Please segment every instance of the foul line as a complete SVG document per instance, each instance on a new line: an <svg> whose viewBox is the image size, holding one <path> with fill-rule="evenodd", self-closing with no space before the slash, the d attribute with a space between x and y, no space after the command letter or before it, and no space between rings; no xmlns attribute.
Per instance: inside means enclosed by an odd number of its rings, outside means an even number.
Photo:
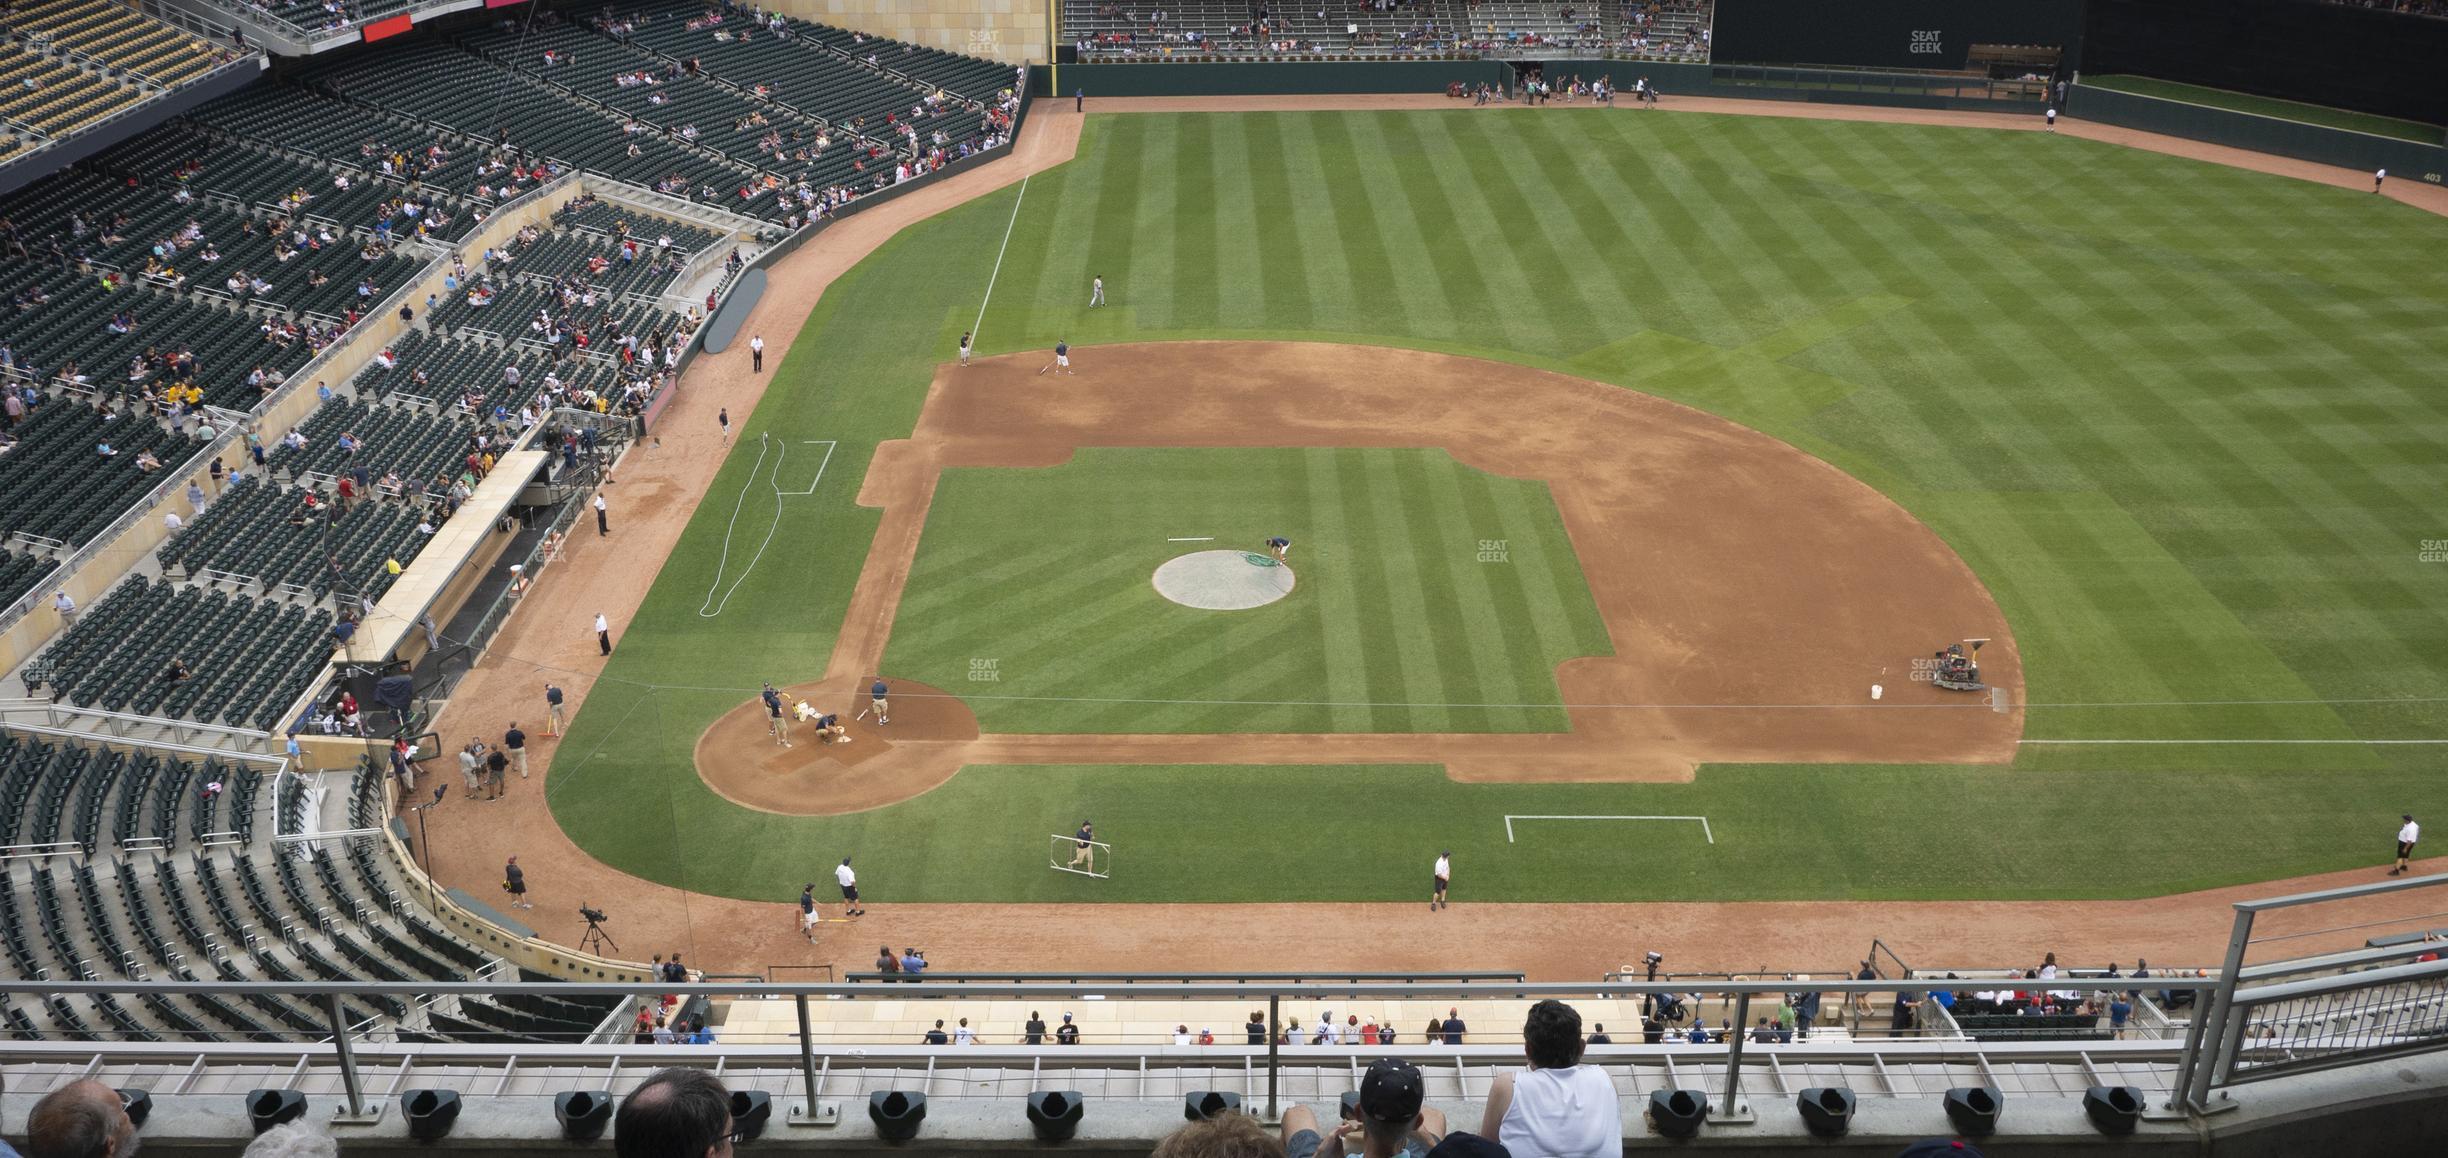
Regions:
<svg viewBox="0 0 2448 1158"><path fill-rule="evenodd" d="M1612 821L1695 821L1701 824L1708 843L1714 845L1713 834L1706 816L1624 815L1518 815L1508 814L1504 817L1508 843L1515 843L1513 824L1515 820L1589 820Z"/></svg>
<svg viewBox="0 0 2448 1158"><path fill-rule="evenodd" d="M727 606L728 601L757 565L778 527L783 497L813 495L837 445L835 440L803 440L803 444L824 443L828 448L809 487L800 491L783 491L779 485L779 477L787 457L788 442L784 441L775 456L775 467L769 483L775 495L773 516L756 552L727 590L721 588L736 523L748 493L752 490L772 441L769 433L760 436L760 454L743 485L733 513L728 523L713 582L698 613L701 618L717 618ZM715 599L717 590L721 590L720 602Z"/></svg>
<svg viewBox="0 0 2448 1158"><path fill-rule="evenodd" d="M1214 541L1214 536L1208 536L1204 537L1182 537L1170 538L1166 541L1173 542L1189 542Z"/></svg>
<svg viewBox="0 0 2448 1158"><path fill-rule="evenodd" d="M977 336L982 333L982 322L1007 249L1009 241L1025 199L1028 177L1024 176L1016 198L1014 210L1001 244L977 318L971 330L972 348L975 348Z"/></svg>
<svg viewBox="0 0 2448 1158"><path fill-rule="evenodd" d="M2030 745L2437 745L2448 744L2448 739L2394 739L2323 738L2319 739L2020 739L2017 744Z"/></svg>

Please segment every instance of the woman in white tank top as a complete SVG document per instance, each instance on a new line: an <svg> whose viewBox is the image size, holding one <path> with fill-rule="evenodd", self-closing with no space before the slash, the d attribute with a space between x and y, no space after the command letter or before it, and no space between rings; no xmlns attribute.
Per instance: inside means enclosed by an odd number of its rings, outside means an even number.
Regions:
<svg viewBox="0 0 2448 1158"><path fill-rule="evenodd" d="M1581 1063L1584 1042L1578 1013L1560 1001L1544 1000L1531 1007L1523 1030L1528 1069L1499 1076L1491 1089L1480 1133L1503 1144L1515 1158L1620 1158L1624 1144L1619 1094L1601 1067Z"/></svg>

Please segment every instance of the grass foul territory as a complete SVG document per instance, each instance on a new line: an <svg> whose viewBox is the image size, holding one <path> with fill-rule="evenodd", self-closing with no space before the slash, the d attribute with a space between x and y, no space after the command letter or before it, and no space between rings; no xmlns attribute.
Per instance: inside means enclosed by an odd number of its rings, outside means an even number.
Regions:
<svg viewBox="0 0 2448 1158"><path fill-rule="evenodd" d="M2448 738L2448 394L2448 222L2385 198L2036 132L1558 108L1548 109L1090 116L1077 160L905 231L825 292L567 738L552 776L554 816L588 852L639 876L727 896L788 898L816 865L850 853L885 900L1416 900L1437 850L1454 849L1456 901L2134 896L2374 864L2402 812L2439 811L2439 749L2416 744L2230 742ZM2024 745L2012 766L1710 765L1687 784L1463 784L1434 767L973 767L908 802L831 819L771 815L728 805L693 774L695 738L757 687L821 674L879 519L856 500L878 443L909 435L934 373L973 324L991 274L981 354L1177 339L1331 340L1446 351L1549 369L1686 402L1787 441L1890 496L1944 539L1997 598L2023 659L2026 739L2221 742ZM1444 728L1504 731L1554 726L1553 664L1570 654L1673 646L1671 607L1645 639L1589 639L1570 582L1545 591L1436 587L1443 543L1482 513L1520 519L1512 545L1574 575L1531 486L1477 475L1427 453L1088 451L1061 468L948 472L889 644L897 675L950 687L969 656L1001 658L1002 691L1294 701L1265 711L975 703L989 729ZM1254 543L1294 517L1343 529L1290 533L1301 595L1238 615L1230 641L1174 655L1147 577L1168 553ZM1042 838L1086 817L1133 860L1110 881L1044 871ZM1712 845L1656 824L1590 824L1505 844L1503 815L1705 816L1728 836ZM767 431L799 461L810 438L839 443L814 493L780 500L754 463ZM1384 641L1422 649L1421 672L1457 694L1381 696ZM1516 714L1319 710L1322 700L1534 703ZM1447 647L1477 616L1512 633L1495 663ZM1377 596L1394 567L1417 567L1423 598L1408 607ZM1128 529L1131 553L1079 541L1093 523ZM1740 658L1774 688L1778 640L1760 646ZM698 614L721 568L730 603L716 619ZM1100 274L1111 305L1084 308ZM1898 590L1828 595L1910 601Z"/></svg>

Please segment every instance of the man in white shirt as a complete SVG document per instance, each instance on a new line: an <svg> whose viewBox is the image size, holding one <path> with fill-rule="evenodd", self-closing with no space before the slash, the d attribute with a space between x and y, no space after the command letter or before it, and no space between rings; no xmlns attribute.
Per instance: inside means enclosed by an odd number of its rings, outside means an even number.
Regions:
<svg viewBox="0 0 2448 1158"><path fill-rule="evenodd" d="M752 357L752 372L762 373L762 365L765 345L760 334L752 336L749 346Z"/></svg>
<svg viewBox="0 0 2448 1158"><path fill-rule="evenodd" d="M598 636L601 654L607 656L611 654L612 646L609 634L609 627L608 620L604 614L598 613L594 618L594 629Z"/></svg>
<svg viewBox="0 0 2448 1158"><path fill-rule="evenodd" d="M1580 1064L1585 1041L1578 1013L1560 1001L1542 1000L1530 1009L1523 1030L1528 1069L1499 1075L1489 1090L1480 1132L1516 1154L1564 1158L1621 1158L1624 1142L1619 1096L1611 1080L1598 1066Z"/></svg>
<svg viewBox="0 0 2448 1158"><path fill-rule="evenodd" d="M64 589L57 592L53 605L65 625L74 625L78 612L77 605Z"/></svg>
<svg viewBox="0 0 2448 1158"><path fill-rule="evenodd" d="M163 522L166 531L171 534L175 534L183 529L184 523L175 510L165 511Z"/></svg>
<svg viewBox="0 0 2448 1158"><path fill-rule="evenodd" d="M960 1019L953 1035L953 1043L957 1046L973 1046L977 1044L977 1037L975 1032L970 1026L966 1017Z"/></svg>
<svg viewBox="0 0 2448 1158"><path fill-rule="evenodd" d="M836 870L837 882L845 902L846 910L845 915L852 916L862 915L864 910L861 904L856 884L857 878L851 866L851 857L845 856Z"/></svg>
<svg viewBox="0 0 2448 1158"><path fill-rule="evenodd" d="M2405 814L2401 817L2403 822L2397 836L2396 862L2388 875L2399 875L2409 871L2409 858L2419 838L2420 828L2411 814Z"/></svg>
<svg viewBox="0 0 2448 1158"><path fill-rule="evenodd" d="M1450 877L1450 850L1441 851L1434 864L1433 875L1432 912L1449 906L1447 899L1447 890Z"/></svg>
<svg viewBox="0 0 2448 1158"><path fill-rule="evenodd" d="M1194 1044L1194 1039L1187 1029L1186 1024L1179 1024L1173 1036L1173 1044L1177 1046L1187 1046Z"/></svg>

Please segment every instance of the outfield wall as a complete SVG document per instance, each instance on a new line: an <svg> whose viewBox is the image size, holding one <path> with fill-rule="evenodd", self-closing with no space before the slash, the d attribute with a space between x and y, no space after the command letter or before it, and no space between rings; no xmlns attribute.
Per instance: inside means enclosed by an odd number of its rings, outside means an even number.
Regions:
<svg viewBox="0 0 2448 1158"><path fill-rule="evenodd" d="M1834 7L1820 0L1716 0L1711 58L1718 62L1790 62L1898 69L1963 69L1973 44L2041 45L2062 48L2064 68L2081 66L2084 0L1851 0Z"/></svg>
<svg viewBox="0 0 2448 1158"><path fill-rule="evenodd" d="M2448 183L2448 146L2410 141L2078 84L2073 88L2067 112L2085 120L2365 171L2387 168L2393 177L2436 184Z"/></svg>
<svg viewBox="0 0 2448 1158"><path fill-rule="evenodd" d="M2448 124L2448 22L2304 0L2089 0L2082 68L2092 74L2129 73L2430 123Z"/></svg>
<svg viewBox="0 0 2448 1158"><path fill-rule="evenodd" d="M1443 93L1451 82L1498 84L1511 89L1524 65L1538 67L1550 80L1577 75L1585 79L1608 77L1627 90L1636 78L1647 78L1669 100L1682 95L1897 107L2039 112L2040 99L2001 99L1980 95L1986 82L1942 75L1748 65L1734 66L1600 59L1557 59L1526 62L1469 59L1425 61L1223 61L1073 64L1060 66L1050 83L1039 82L1036 95L1106 97L1328 94Z"/></svg>
<svg viewBox="0 0 2448 1158"><path fill-rule="evenodd" d="M1260 61L1066 64L1052 70L1050 85L1038 95L1106 97L1305 94L1442 93L1451 82L1511 84L1513 69L1505 62L1476 59L1424 61L1302 62Z"/></svg>

